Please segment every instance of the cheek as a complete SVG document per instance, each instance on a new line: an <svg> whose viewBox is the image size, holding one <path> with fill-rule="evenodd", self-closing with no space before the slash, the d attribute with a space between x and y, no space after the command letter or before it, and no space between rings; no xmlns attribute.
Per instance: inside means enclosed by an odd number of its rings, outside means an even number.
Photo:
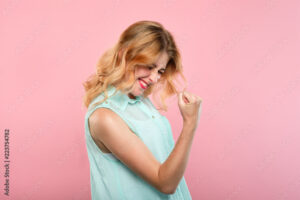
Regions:
<svg viewBox="0 0 300 200"><path fill-rule="evenodd" d="M142 68L137 68L135 72L135 75L137 78L140 77L148 76L150 73L148 69Z"/></svg>

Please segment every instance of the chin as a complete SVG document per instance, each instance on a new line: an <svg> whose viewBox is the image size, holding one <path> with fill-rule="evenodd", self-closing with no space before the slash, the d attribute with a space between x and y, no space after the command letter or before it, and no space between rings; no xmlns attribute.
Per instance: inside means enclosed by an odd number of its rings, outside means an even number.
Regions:
<svg viewBox="0 0 300 200"><path fill-rule="evenodd" d="M140 91L134 91L130 93L134 96L140 96L144 93Z"/></svg>

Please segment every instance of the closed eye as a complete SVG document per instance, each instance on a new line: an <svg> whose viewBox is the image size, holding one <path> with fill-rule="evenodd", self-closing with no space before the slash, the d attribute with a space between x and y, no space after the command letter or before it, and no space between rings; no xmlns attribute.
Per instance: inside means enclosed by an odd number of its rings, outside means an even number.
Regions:
<svg viewBox="0 0 300 200"><path fill-rule="evenodd" d="M148 69L151 70L154 68L150 66L149 65ZM165 72L163 71L159 71L160 74L163 74Z"/></svg>

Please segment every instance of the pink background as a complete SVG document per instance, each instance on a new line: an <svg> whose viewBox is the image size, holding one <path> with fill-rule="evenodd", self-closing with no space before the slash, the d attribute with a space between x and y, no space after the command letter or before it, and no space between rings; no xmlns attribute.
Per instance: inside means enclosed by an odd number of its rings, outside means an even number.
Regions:
<svg viewBox="0 0 300 200"><path fill-rule="evenodd" d="M83 94L82 82L93 72L100 55L114 44L124 29L138 20L154 20L160 22L173 34L182 54L184 72L188 80L188 90L203 98L201 118L193 144L185 176L193 199L212 200L277 200L282 199L293 200L300 199L300 161L299 157L300 109L300 62L299 55L300 47L299 38L300 2L295 0L250 0L246 1L224 0L180 1L176 0L150 1L103 1L57 0L55 1L1 1L0 10L0 46L1 128L0 147L1 155L0 180L1 190L0 199L28 199L32 200L73 199L90 199L89 165L84 137L84 117L86 110L81 101ZM4 196L4 129L10 129L10 198ZM179 136L182 122L176 98L171 98L169 111L165 114L171 123L175 141Z"/></svg>

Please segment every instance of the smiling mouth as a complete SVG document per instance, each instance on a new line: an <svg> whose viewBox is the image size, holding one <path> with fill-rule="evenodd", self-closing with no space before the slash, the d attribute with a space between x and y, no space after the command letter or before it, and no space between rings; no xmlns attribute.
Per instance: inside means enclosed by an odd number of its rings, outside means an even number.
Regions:
<svg viewBox="0 0 300 200"><path fill-rule="evenodd" d="M138 79L138 81L142 89L147 89L148 85L143 81L144 80Z"/></svg>

